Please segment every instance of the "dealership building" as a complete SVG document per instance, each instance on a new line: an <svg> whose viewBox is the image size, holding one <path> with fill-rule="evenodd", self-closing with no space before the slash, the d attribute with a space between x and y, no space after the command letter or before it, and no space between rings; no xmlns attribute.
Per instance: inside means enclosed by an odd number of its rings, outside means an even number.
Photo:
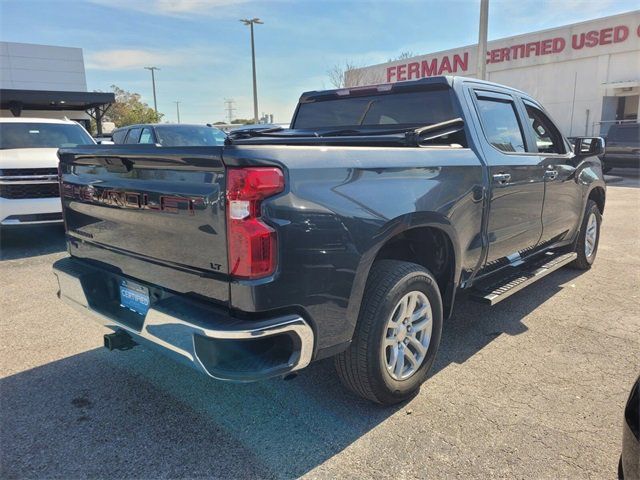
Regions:
<svg viewBox="0 0 640 480"><path fill-rule="evenodd" d="M640 10L627 13L487 42L487 80L507 85L529 93L543 104L567 136L590 135L605 135L610 125L621 122L637 122L640 102ZM457 75L475 77L477 66L477 44L366 67L349 71L346 76L347 86L354 86L404 81L439 75Z"/></svg>
<svg viewBox="0 0 640 480"><path fill-rule="evenodd" d="M14 117L67 118L77 121L88 127L91 117L96 120L99 133L101 132L101 120L104 113L115 100L114 93L96 92L88 92L87 88L83 52L80 48L10 42L0 42L0 117Z"/></svg>

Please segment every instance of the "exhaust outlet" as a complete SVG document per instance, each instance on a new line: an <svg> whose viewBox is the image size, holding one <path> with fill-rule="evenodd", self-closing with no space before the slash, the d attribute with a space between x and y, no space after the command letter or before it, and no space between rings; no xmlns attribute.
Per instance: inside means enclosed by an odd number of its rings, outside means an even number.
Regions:
<svg viewBox="0 0 640 480"><path fill-rule="evenodd" d="M104 335L104 347L110 351L117 350L123 351L124 350L128 350L136 346L137 344L131 337L129 334L122 330L117 330L116 332Z"/></svg>

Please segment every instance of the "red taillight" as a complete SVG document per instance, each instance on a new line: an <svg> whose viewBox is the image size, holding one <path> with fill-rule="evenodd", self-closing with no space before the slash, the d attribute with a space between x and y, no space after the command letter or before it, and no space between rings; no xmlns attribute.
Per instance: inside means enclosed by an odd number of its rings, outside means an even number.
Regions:
<svg viewBox="0 0 640 480"><path fill-rule="evenodd" d="M284 177L280 169L273 167L253 167L251 168L228 168L227 173L227 231L229 266L229 271L231 275L238 278L253 279L270 275L275 271L277 260L277 235L274 229L261 221L260 205L262 200L284 190Z"/></svg>

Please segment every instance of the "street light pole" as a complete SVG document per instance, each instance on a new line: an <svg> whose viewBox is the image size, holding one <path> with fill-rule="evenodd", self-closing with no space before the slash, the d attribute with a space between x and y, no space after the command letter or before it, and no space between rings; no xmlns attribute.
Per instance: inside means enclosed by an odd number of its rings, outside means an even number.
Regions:
<svg viewBox="0 0 640 480"><path fill-rule="evenodd" d="M175 101L177 114L177 123L180 124L180 113L179 104L182 102L178 101Z"/></svg>
<svg viewBox="0 0 640 480"><path fill-rule="evenodd" d="M258 111L257 90L256 69L255 56L254 33L254 24L261 24L265 23L258 18L254 18L252 19L241 19L240 21L245 25L250 26L251 46L252 60L253 82L253 89L254 123L259 123Z"/></svg>
<svg viewBox="0 0 640 480"><path fill-rule="evenodd" d="M477 77L482 80L486 80L486 66L487 44L488 20L489 0L481 0L479 28L479 35L477 55Z"/></svg>
<svg viewBox="0 0 640 480"><path fill-rule="evenodd" d="M157 67L153 66L149 67L145 67L143 68L151 71L152 81L153 96L154 102L154 109L157 117L158 112L157 107L156 91L155 82L155 70L161 70Z"/></svg>

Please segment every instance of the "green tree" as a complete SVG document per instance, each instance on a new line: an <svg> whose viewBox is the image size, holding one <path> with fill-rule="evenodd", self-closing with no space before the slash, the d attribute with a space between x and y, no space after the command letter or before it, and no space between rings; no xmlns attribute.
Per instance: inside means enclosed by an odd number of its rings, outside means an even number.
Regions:
<svg viewBox="0 0 640 480"><path fill-rule="evenodd" d="M161 113L156 113L154 109L147 104L141 101L141 96L137 93L132 93L122 89L113 84L111 87L115 95L115 103L105 112L104 120L114 122L116 127L120 127L140 123L159 123L164 115Z"/></svg>
<svg viewBox="0 0 640 480"><path fill-rule="evenodd" d="M241 124L245 125L248 124L252 124L254 123L254 119L233 119L232 124Z"/></svg>

